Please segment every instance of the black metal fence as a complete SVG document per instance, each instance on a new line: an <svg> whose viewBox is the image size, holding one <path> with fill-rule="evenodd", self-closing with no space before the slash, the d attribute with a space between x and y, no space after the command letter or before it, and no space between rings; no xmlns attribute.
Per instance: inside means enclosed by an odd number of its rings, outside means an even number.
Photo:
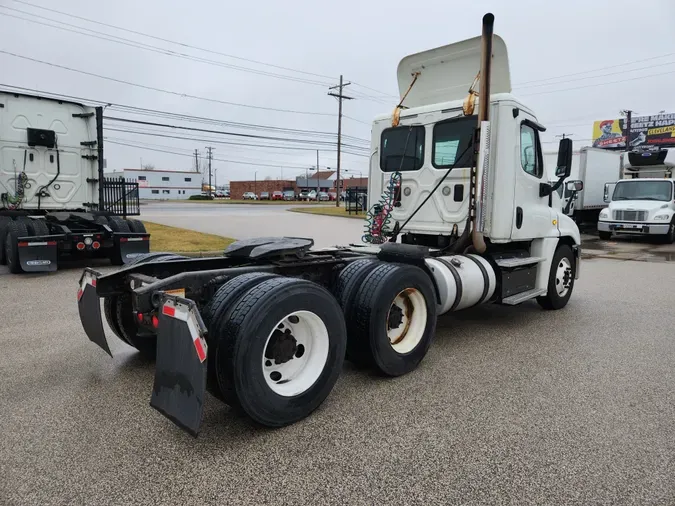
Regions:
<svg viewBox="0 0 675 506"><path fill-rule="evenodd" d="M102 191L103 198L101 204L101 210L111 214L124 217L140 215L139 192L138 182L126 180L125 178L103 178Z"/></svg>
<svg viewBox="0 0 675 506"><path fill-rule="evenodd" d="M349 215L353 213L358 214L367 210L367 192L366 188L354 187L352 188L347 188L345 195L345 207Z"/></svg>

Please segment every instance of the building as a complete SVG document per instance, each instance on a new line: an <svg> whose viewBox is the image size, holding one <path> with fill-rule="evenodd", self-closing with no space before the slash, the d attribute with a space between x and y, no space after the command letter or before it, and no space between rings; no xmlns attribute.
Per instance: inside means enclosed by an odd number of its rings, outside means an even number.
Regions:
<svg viewBox="0 0 675 506"><path fill-rule="evenodd" d="M114 178L119 177L123 177L128 180L133 180L138 182L139 186L139 199L187 199L192 195L199 195L202 191L202 177L201 173L193 171L178 171L149 169L122 169L122 170L105 173L105 177Z"/></svg>
<svg viewBox="0 0 675 506"><path fill-rule="evenodd" d="M244 193L248 192L252 192L259 196L261 192L267 192L271 194L275 191L284 191L291 190L298 193L295 180L251 180L247 181L231 181L229 186L231 199L241 199Z"/></svg>

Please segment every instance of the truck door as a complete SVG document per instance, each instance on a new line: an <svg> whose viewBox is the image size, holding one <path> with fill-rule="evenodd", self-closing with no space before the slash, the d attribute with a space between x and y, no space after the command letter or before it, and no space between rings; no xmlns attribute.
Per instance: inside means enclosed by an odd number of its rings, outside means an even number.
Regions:
<svg viewBox="0 0 675 506"><path fill-rule="evenodd" d="M557 236L557 226L552 221L558 216L549 205L549 196L540 197L540 184L549 182L545 176L542 152L537 126L533 117L530 121L525 113L525 119L514 123L519 132L519 144L515 167L514 216L511 236L513 240Z"/></svg>

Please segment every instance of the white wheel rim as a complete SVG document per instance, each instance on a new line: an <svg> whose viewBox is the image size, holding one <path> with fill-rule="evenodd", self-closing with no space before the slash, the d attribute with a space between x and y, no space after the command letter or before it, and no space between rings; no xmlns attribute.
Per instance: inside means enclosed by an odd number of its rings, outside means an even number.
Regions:
<svg viewBox="0 0 675 506"><path fill-rule="evenodd" d="M266 341L262 358L262 369L265 380L270 389L279 395L287 397L299 395L310 389L318 379L323 371L327 362L329 347L329 339L327 327L319 316L309 311L297 311L288 315L278 322L270 333Z"/></svg>
<svg viewBox="0 0 675 506"><path fill-rule="evenodd" d="M571 286L572 280L572 268L569 259L565 257L560 260L556 272L556 290L559 297L564 297L568 292Z"/></svg>
<svg viewBox="0 0 675 506"><path fill-rule="evenodd" d="M419 344L423 337L427 322L427 311L425 298L419 290L412 288L408 288L400 292L393 301L388 312L386 324L387 328L387 335L393 350L400 354L406 354L412 351Z"/></svg>

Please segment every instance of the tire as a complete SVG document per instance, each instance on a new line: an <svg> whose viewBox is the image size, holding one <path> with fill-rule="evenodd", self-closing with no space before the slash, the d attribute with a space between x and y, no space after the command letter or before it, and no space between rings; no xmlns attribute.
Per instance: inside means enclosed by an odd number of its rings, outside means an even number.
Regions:
<svg viewBox="0 0 675 506"><path fill-rule="evenodd" d="M219 336L223 329L224 323L228 321L236 302L251 289L262 282L277 276L276 274L261 272L257 272L239 275L229 280L218 288L213 297L201 312L202 318L209 331L207 335L208 339L209 352L207 356L207 390L218 398L229 404L234 400L232 388L228 383L228 391L222 391L218 382L216 370L216 361L218 341L210 336Z"/></svg>
<svg viewBox="0 0 675 506"><path fill-rule="evenodd" d="M333 294L340 305L345 316L348 340L346 354L346 358L351 361L354 356L358 362L358 346L352 336L356 334L357 330L355 329L354 320L350 317L353 313L354 300L358 291L367 275L382 263L378 261L370 259L364 259L352 262L339 273L336 283L334 285Z"/></svg>
<svg viewBox="0 0 675 506"><path fill-rule="evenodd" d="M602 240L610 240L612 235L611 232L600 231L599 234L599 238Z"/></svg>
<svg viewBox="0 0 675 506"><path fill-rule="evenodd" d="M47 225L44 220L40 219L29 219L26 223L29 234L34 237L39 236L43 236L51 234Z"/></svg>
<svg viewBox="0 0 675 506"><path fill-rule="evenodd" d="M28 236L29 234L25 217L10 221L7 225L7 230L5 238L5 256L7 265L11 273L17 274L23 272L23 271L19 262L18 243L18 238Z"/></svg>
<svg viewBox="0 0 675 506"><path fill-rule="evenodd" d="M363 281L356 296L353 315L347 318L354 320L354 333L350 337L354 354L351 360L361 365L373 365L382 373L389 376L401 376L415 369L425 356L434 337L436 326L436 302L434 285L428 275L420 268L410 265L385 263L373 270Z"/></svg>
<svg viewBox="0 0 675 506"><path fill-rule="evenodd" d="M537 297L537 301L542 308L549 310L555 310L562 309L566 305L570 298L574 287L576 266L572 250L568 245L560 245L557 249L554 255L551 266L551 270L549 274L548 291L545 296ZM557 290L561 283L566 284L566 289Z"/></svg>
<svg viewBox="0 0 675 506"><path fill-rule="evenodd" d="M674 220L670 222L669 227L668 233L663 236L662 238L662 242L666 244L673 244L675 241L675 220Z"/></svg>
<svg viewBox="0 0 675 506"><path fill-rule="evenodd" d="M127 219L126 221L129 227L131 232L138 233L147 233L147 231L144 225L141 221L133 219Z"/></svg>
<svg viewBox="0 0 675 506"><path fill-rule="evenodd" d="M233 390L233 406L241 409L257 423L269 427L279 427L291 424L305 418L323 402L335 385L343 364L346 345L346 329L340 306L327 290L315 283L299 279L278 277L264 281L251 289L237 301L227 321L219 322L224 330L217 335L216 370L221 391ZM293 339L271 347L267 344L288 335ZM284 375L290 375L290 380L284 381ZM295 332L296 337L286 331ZM286 330L281 332L281 324Z"/></svg>
<svg viewBox="0 0 675 506"><path fill-rule="evenodd" d="M117 303L118 295L113 295L104 298L103 307L106 320L113 333L121 340L127 344L131 345L125 338L121 330L119 322L117 318Z"/></svg>
<svg viewBox="0 0 675 506"><path fill-rule="evenodd" d="M141 255L135 258L127 264L127 266L134 265L142 263L161 262L164 258L169 257L174 257L179 256L169 252L152 252ZM184 258L183 256L179 258Z"/></svg>
<svg viewBox="0 0 675 506"><path fill-rule="evenodd" d="M4 216L0 216L0 265L6 265L5 244L5 238L7 233L8 227L9 222L12 221L10 217Z"/></svg>
<svg viewBox="0 0 675 506"><path fill-rule="evenodd" d="M104 298L103 304L105 317L111 329L116 336L125 343L135 347L126 337L121 327L121 321L118 317L118 295L113 295ZM165 257L176 256L171 253L164 252L149 253L135 258L127 265L131 265L155 261L160 261ZM133 318L133 310L129 307L129 313ZM128 321L125 317L124 321ZM131 331L126 332L130 333Z"/></svg>
<svg viewBox="0 0 675 506"><path fill-rule="evenodd" d="M118 216L110 216L107 223L113 232L131 232L130 228L128 224L125 220Z"/></svg>
<svg viewBox="0 0 675 506"><path fill-rule="evenodd" d="M157 334L145 330L138 325L133 312L132 299L130 293L125 293L117 297L116 306L116 318L123 340L139 351L145 358L153 360L156 356Z"/></svg>

